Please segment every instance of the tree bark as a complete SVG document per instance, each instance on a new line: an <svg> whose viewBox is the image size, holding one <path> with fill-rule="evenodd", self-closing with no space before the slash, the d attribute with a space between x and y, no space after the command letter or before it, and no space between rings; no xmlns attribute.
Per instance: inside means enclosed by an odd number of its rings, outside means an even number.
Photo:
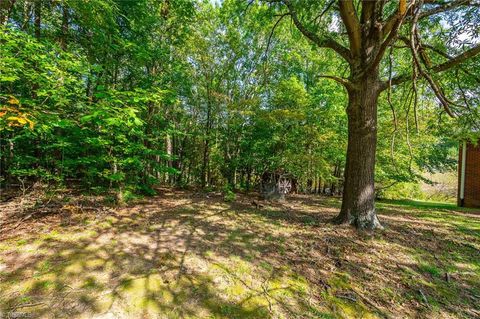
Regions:
<svg viewBox="0 0 480 319"><path fill-rule="evenodd" d="M374 200L375 199L374 182L375 160L377 141L377 103L380 90L380 83L378 79L378 69L363 76L353 77L353 88L348 91L349 99L347 111L348 121L348 144L345 171L345 182L341 212L334 220L339 223L346 223L355 226L359 229L366 229L371 230L382 227L376 215Z"/></svg>
<svg viewBox="0 0 480 319"><path fill-rule="evenodd" d="M68 35L69 23L69 8L68 8L65 3L62 8L62 24L61 29L60 46L64 52L67 50Z"/></svg>
<svg viewBox="0 0 480 319"><path fill-rule="evenodd" d="M172 168L173 166L173 162L172 158L173 154L173 148L172 137L171 135L167 133L165 140L166 140L166 152L168 157L167 162L167 166L168 168ZM172 183L172 176L170 172L167 172L166 177L166 182L168 183Z"/></svg>
<svg viewBox="0 0 480 319"><path fill-rule="evenodd" d="M38 41L39 40L41 36L41 4L42 6L41 0L36 0L34 6L34 12L35 20L34 18L35 37Z"/></svg>
<svg viewBox="0 0 480 319"><path fill-rule="evenodd" d="M210 142L211 120L211 109L210 94L208 89L207 98L207 114L205 132L204 146L203 155L203 160L201 174L202 174L201 178L201 185L203 189L208 185L209 181L209 171L210 149Z"/></svg>
<svg viewBox="0 0 480 319"><path fill-rule="evenodd" d="M13 10L14 5L16 1L17 0L13 0L7 1L9 0L2 0L4 1L0 1L0 26L5 25L7 24L11 14Z"/></svg>

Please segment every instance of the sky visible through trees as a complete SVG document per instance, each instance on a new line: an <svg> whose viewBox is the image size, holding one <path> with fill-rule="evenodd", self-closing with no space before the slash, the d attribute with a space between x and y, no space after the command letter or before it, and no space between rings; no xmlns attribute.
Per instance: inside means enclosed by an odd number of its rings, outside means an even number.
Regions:
<svg viewBox="0 0 480 319"><path fill-rule="evenodd" d="M480 318L480 216L477 208L456 207L459 143L478 143L480 136L480 0L0 0L0 318L265 318Z"/></svg>
<svg viewBox="0 0 480 319"><path fill-rule="evenodd" d="M221 189L227 193L237 190L259 190L260 185L282 178L289 180L291 192L332 193L343 196L343 206L337 221L363 228L382 227L375 215L374 197L420 196L419 182L429 182L430 173L455 171L458 140L477 138L480 77L479 36L480 4L476 1L292 1L201 1L179 0L100 1L4 0L0 8L0 136L1 190L29 187L39 181L52 185L74 187L87 192L116 194L117 201L126 201L141 195L153 195L157 185L189 186Z"/></svg>

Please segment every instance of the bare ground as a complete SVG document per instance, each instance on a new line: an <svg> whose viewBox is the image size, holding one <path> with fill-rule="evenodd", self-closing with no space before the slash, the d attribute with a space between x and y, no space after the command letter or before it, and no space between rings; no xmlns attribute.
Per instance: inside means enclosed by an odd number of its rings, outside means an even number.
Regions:
<svg viewBox="0 0 480 319"><path fill-rule="evenodd" d="M378 203L378 210L385 230L372 234L360 233L349 227L332 225L328 221L338 213L339 199L296 195L283 204L264 203L264 207L257 209L251 204L252 197L239 196L235 203L225 203L220 195L161 189L159 195L122 208L110 208L101 204L100 198L63 195L50 198L33 193L22 199L16 198L0 204L0 317L68 318L480 318L480 216L476 211L455 210L450 206L411 202Z"/></svg>

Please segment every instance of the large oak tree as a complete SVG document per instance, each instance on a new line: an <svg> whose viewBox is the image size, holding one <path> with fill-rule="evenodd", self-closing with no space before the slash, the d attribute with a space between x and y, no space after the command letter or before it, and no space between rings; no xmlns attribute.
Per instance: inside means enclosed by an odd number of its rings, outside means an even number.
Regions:
<svg viewBox="0 0 480 319"><path fill-rule="evenodd" d="M454 104L445 94L435 77L441 72L460 67L462 63L480 54L480 43L461 46L465 49L453 56L443 48L424 43L419 25L427 22L430 29L449 24L454 25L458 32L451 32L452 36L473 39L478 31L480 12L480 2L473 0L402 0L398 1L380 0L336 0L322 1L300 0L265 0L267 4L275 10L278 21L289 17L296 28L317 47L335 51L348 67L349 71L348 77L337 74L321 75L342 84L348 93L348 144L342 207L336 222L352 224L361 229L373 229L382 227L378 220L374 206L375 192L374 178L377 141L377 108L379 95L393 86L412 80L414 87L416 80L425 80L438 100L442 108L451 116L456 116L450 105ZM385 57L401 47L407 47L412 61L411 71L403 73L394 72L390 69L389 78L382 78ZM427 48L435 51L443 56L445 60L432 65ZM460 49L460 44L455 42L453 49Z"/></svg>

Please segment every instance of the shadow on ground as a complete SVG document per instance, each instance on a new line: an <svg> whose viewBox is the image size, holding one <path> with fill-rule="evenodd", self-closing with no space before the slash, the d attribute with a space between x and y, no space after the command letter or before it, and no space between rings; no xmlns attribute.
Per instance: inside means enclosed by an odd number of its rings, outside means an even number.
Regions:
<svg viewBox="0 0 480 319"><path fill-rule="evenodd" d="M338 203L329 198L297 196L285 204L268 205L260 210L251 207L249 198L243 197L233 204L225 203L219 198L183 192L165 190L162 195L130 207L104 212L78 210L72 205L70 215L52 215L28 221L0 245L0 313L21 313L34 317L113 318L395 318L399 316L427 318L472 318L480 314L480 219L444 211L404 209L400 206L386 205L379 210L387 230L373 234L360 234L348 227L336 227L327 222L337 211Z"/></svg>

